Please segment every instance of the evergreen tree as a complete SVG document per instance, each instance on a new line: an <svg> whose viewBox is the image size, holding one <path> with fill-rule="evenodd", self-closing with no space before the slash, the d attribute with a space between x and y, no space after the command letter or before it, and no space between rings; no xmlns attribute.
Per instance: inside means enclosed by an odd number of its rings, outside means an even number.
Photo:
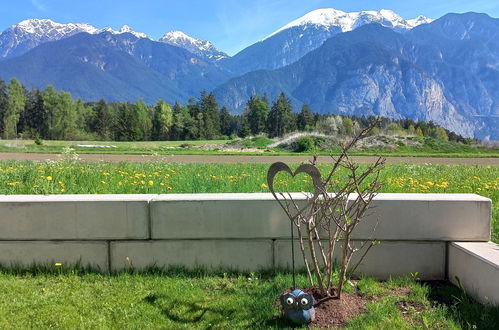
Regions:
<svg viewBox="0 0 499 330"><path fill-rule="evenodd" d="M164 100L160 99L157 103L154 109L154 113L152 123L152 139L156 141L163 140L168 140L169 136L173 122L173 112L169 104L167 104Z"/></svg>
<svg viewBox="0 0 499 330"><path fill-rule="evenodd" d="M281 92L279 96L274 102L271 109L269 114L267 123L268 127L268 131L269 137L280 137L296 128L296 123L293 116L290 101L286 98L285 94Z"/></svg>
<svg viewBox="0 0 499 330"><path fill-rule="evenodd" d="M311 110L309 106L306 104L304 104L297 118L297 126L298 130L303 131L309 131L313 130L314 126L314 115Z"/></svg>
<svg viewBox="0 0 499 330"><path fill-rule="evenodd" d="M200 138L207 139L213 139L217 138L220 134L220 123L218 105L214 93L207 94L204 90L201 94L200 100L198 104L200 112L202 113L202 124L199 125L201 131ZM200 119L200 116L197 117Z"/></svg>
<svg viewBox="0 0 499 330"><path fill-rule="evenodd" d="M108 140L113 138L113 128L115 124L115 118L113 114L112 109L105 101L104 99L100 99L98 103L94 105L94 112L95 116L94 123L94 130L102 140Z"/></svg>
<svg viewBox="0 0 499 330"><path fill-rule="evenodd" d="M258 135L266 130L266 124L269 112L269 106L267 102L261 99L260 99L260 95L256 94L250 98L247 103L245 112L250 130L252 135Z"/></svg>
<svg viewBox="0 0 499 330"><path fill-rule="evenodd" d="M25 105L26 100L25 96L25 92L23 87L17 79L13 78L10 81L8 88L8 97L6 109L3 115L3 135L5 139L13 138L17 136L17 127L20 117L21 112L23 112Z"/></svg>
<svg viewBox="0 0 499 330"><path fill-rule="evenodd" d="M177 102L175 102L175 103L172 110L173 116L170 138L173 140L184 140L185 138L185 121L184 116L182 112L181 105ZM185 106L185 113L186 111L190 118L190 116L188 112L188 110Z"/></svg>
<svg viewBox="0 0 499 330"><path fill-rule="evenodd" d="M228 136L232 135L232 128L231 126L232 122L232 118L226 106L223 106L220 111L220 116L219 114L220 122L220 130L221 134Z"/></svg>
<svg viewBox="0 0 499 330"><path fill-rule="evenodd" d="M251 131L250 126L248 121L248 117L243 115L239 115L237 118L237 131L238 136L243 138L248 136L251 135Z"/></svg>
<svg viewBox="0 0 499 330"><path fill-rule="evenodd" d="M128 103L118 103L117 130L117 139L121 141L138 141L144 138L143 125L139 119L139 113L137 110L135 105Z"/></svg>

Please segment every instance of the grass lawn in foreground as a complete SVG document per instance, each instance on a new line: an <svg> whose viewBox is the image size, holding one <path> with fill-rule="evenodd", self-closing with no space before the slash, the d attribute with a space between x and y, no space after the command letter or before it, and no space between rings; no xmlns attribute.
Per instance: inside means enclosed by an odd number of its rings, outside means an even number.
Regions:
<svg viewBox="0 0 499 330"><path fill-rule="evenodd" d="M223 193L268 192L266 181L266 173L269 165L263 164L168 164L160 162L138 163L92 163L68 161L46 162L11 162L0 162L0 194L103 194L188 193ZM493 240L499 243L499 166L405 164L387 164L382 172L381 179L383 183L382 192L415 193L474 193L490 198L493 202ZM294 181L284 175L276 177L277 184L291 191L309 191L311 183L308 176L298 176ZM328 172L329 164L318 165L323 174ZM340 180L344 172L340 172L336 179Z"/></svg>
<svg viewBox="0 0 499 330"><path fill-rule="evenodd" d="M279 310L276 304L277 297L291 285L290 273L279 273L275 275L253 273L249 274L212 274L178 271L168 272L154 271L138 274L103 275L64 269L22 271L0 271L0 288L2 295L0 302L0 329L17 328L142 328L188 329L279 328L290 326L279 319ZM356 329L407 329L416 328L449 329L492 329L499 324L499 308L486 307L469 299L457 288L449 284L431 285L417 282L409 278L398 278L383 282L365 278L346 287L349 292L357 291L371 301L367 304L365 312L349 321L347 328ZM300 274L297 279L299 287L307 287L306 277Z"/></svg>

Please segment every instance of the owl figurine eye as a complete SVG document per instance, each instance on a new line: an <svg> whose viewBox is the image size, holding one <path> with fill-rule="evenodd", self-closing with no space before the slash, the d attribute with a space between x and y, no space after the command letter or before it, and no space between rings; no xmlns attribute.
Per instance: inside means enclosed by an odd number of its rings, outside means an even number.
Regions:
<svg viewBox="0 0 499 330"><path fill-rule="evenodd" d="M294 303L294 299L292 297L288 297L286 300L287 305L293 305Z"/></svg>
<svg viewBox="0 0 499 330"><path fill-rule="evenodd" d="M301 302L301 304L305 306L306 305L307 305L309 301L308 300L308 299L304 297L305 298L302 298L300 302Z"/></svg>

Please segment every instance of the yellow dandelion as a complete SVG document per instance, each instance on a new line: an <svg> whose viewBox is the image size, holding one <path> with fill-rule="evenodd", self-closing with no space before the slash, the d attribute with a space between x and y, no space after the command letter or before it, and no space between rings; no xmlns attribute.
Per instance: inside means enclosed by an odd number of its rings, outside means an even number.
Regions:
<svg viewBox="0 0 499 330"><path fill-rule="evenodd" d="M264 183L262 183L261 186L261 188L268 188L268 185Z"/></svg>
<svg viewBox="0 0 499 330"><path fill-rule="evenodd" d="M48 181L52 181L53 180L52 176L47 176L46 179Z"/></svg>
<svg viewBox="0 0 499 330"><path fill-rule="evenodd" d="M54 265L57 267L61 267L62 265L62 263L60 262L56 262Z"/></svg>
<svg viewBox="0 0 499 330"><path fill-rule="evenodd" d="M10 182L6 184L9 186L15 186L20 184L22 182L16 181L14 182Z"/></svg>
<svg viewBox="0 0 499 330"><path fill-rule="evenodd" d="M154 183L154 181L153 180L149 180L148 183L149 185L153 185Z"/></svg>

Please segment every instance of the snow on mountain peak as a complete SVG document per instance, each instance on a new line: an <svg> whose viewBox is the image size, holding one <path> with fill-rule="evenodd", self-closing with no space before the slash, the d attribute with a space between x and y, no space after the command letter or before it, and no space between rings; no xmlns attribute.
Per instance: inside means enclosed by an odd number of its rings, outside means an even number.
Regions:
<svg viewBox="0 0 499 330"><path fill-rule="evenodd" d="M422 15L419 15L419 16L413 19L408 19L407 22L410 26L415 27L422 24L428 24L434 21L435 20Z"/></svg>
<svg viewBox="0 0 499 330"><path fill-rule="evenodd" d="M98 30L90 24L82 23L73 23L63 24L55 22L49 19L28 19L23 21L10 27L13 29L18 29L26 33L39 35L46 36L50 36L55 38L73 34L81 32L94 33Z"/></svg>
<svg viewBox="0 0 499 330"><path fill-rule="evenodd" d="M124 33L130 33L140 39L141 38L149 38L145 33L134 31L131 27L127 25L123 25L117 33L119 34Z"/></svg>
<svg viewBox="0 0 499 330"><path fill-rule="evenodd" d="M188 35L181 31L174 30L165 34L159 41L175 46L183 48L197 55L213 60L220 60L229 56L216 48L211 42L201 39L194 38Z"/></svg>
<svg viewBox="0 0 499 330"><path fill-rule="evenodd" d="M340 28L342 32L350 31L362 25L376 22L391 28L402 29L408 30L418 25L429 23L433 20L422 16L412 20L406 20L391 10L383 9L379 11L374 11L346 12L332 8L325 8L312 11L297 19L290 22L263 39L264 40L284 30L294 27L304 27L312 25L318 27L322 27L328 30L333 26Z"/></svg>

